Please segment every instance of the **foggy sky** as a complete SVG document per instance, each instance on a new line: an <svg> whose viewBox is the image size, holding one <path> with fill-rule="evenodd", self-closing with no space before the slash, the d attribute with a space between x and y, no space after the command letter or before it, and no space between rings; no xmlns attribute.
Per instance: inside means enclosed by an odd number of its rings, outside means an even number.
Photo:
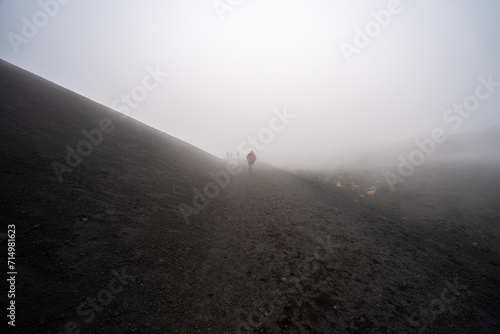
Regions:
<svg viewBox="0 0 500 334"><path fill-rule="evenodd" d="M12 63L107 106L129 111L130 116L220 157L230 150L257 148L257 155L273 163L285 155L307 156L313 153L327 154L388 144L397 141L429 136L434 127L443 127L452 132L468 131L500 124L500 89L480 103L480 107L455 130L442 120L446 110L475 92L480 76L500 82L500 3L494 0L398 1L379 1L245 0L139 1L110 0L34 1L0 0L0 58ZM347 58L340 45L354 46L358 28L365 33L367 24L373 28L367 44ZM142 86L147 95L140 101L123 102L136 86ZM244 145L250 135L258 138L259 133L269 142L259 148ZM284 121L275 118L277 110L285 110L294 117Z"/></svg>

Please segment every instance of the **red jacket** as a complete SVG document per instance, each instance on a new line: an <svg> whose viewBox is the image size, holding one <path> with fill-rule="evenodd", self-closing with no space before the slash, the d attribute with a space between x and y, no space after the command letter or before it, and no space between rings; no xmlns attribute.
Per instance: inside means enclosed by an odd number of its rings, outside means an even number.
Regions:
<svg viewBox="0 0 500 334"><path fill-rule="evenodd" d="M256 155L255 155L254 151L252 151L247 155L246 159L251 163L254 163L257 159Z"/></svg>

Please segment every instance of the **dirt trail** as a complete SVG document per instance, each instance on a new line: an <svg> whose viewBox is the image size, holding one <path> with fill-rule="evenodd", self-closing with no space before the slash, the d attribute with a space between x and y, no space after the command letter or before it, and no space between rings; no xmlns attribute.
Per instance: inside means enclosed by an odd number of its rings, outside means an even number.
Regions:
<svg viewBox="0 0 500 334"><path fill-rule="evenodd" d="M56 332L73 320L84 333L419 333L494 333L498 331L498 267L483 263L473 255L445 247L412 223L383 215L356 202L335 190L260 163L254 176L243 173L232 177L229 185L186 225L178 213L157 211L162 201L138 201L137 191L121 192L120 203L108 203L113 212L101 213L78 218L70 229L62 229L58 218L54 223L42 222L42 228L22 231L23 239L36 240L33 244L21 244L28 256L23 258L20 304L20 332ZM110 270L124 268L131 279L108 305L103 306L92 319L77 313L76 308L89 297L96 299L113 277ZM71 212L94 212L95 190L86 192L83 185L78 191L86 201L84 207L71 207ZM151 182L147 195L154 198L166 185L159 183L158 190ZM125 187L116 182L116 189L106 188L112 194ZM62 210L57 216L69 215ZM32 189L41 188L34 182Z"/></svg>
<svg viewBox="0 0 500 334"><path fill-rule="evenodd" d="M494 302L485 291L471 292L480 279L482 284L493 284L494 278L489 275L489 282L482 277L480 268L437 244L406 222L389 219L344 198L337 193L306 180L279 170L259 165L255 175L247 175L245 170L231 180L231 184L209 208L209 212L197 222L212 230L215 239L202 266L199 276L208 295L199 297L200 304L192 311L203 319L197 326L206 329L203 323L222 311L228 317L226 325L232 328L231 318L237 321L236 332L247 333L373 333L436 332L453 329L457 332L468 332L464 327L479 333L490 330L494 312L477 309L469 296L475 294ZM212 328L218 328L217 321L213 321ZM478 314L470 316L474 309Z"/></svg>

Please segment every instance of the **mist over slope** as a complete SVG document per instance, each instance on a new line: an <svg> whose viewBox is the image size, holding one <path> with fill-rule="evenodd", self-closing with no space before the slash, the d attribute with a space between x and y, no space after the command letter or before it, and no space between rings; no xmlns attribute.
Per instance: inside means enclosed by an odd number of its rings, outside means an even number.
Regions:
<svg viewBox="0 0 500 334"><path fill-rule="evenodd" d="M369 149L357 149L319 154L315 153L305 154L299 154L291 152L283 152L277 155L275 165L285 169L324 170L341 168L355 170L377 168L389 169L397 166L400 162L400 157L408 161L412 154L412 159L417 161L418 166L425 166L426 163L440 161L475 163L481 164L486 163L500 164L500 126L495 126L484 129L447 135L442 142L431 141L431 137L411 139Z"/></svg>
<svg viewBox="0 0 500 334"><path fill-rule="evenodd" d="M74 311L87 297L95 296L110 279L112 269L119 272L121 268L134 267L130 262L146 253L148 258L164 258L167 264L181 254L195 264L204 252L190 250L191 239L206 237L207 231L193 230L189 239L169 231L186 225L178 207L180 203L192 203L194 187L201 187L211 180L208 172L222 170L226 166L221 160L195 147L116 112L3 61L0 61L0 156L1 160L0 179L2 185L0 215L2 226L15 225L17 238L16 246L17 254L17 329L37 328L56 332L58 322L64 329L64 324L79 316ZM158 255L158 243L174 248L168 255ZM2 231L0 242L4 245L6 234ZM62 318L54 319L60 313L67 315Z"/></svg>
<svg viewBox="0 0 500 334"><path fill-rule="evenodd" d="M132 119L5 62L0 60L2 79L1 121L3 125L1 140L4 164L16 164L16 170L36 170L41 179L62 185L66 183L85 182L85 175L96 174L102 178L102 182L110 182L122 172L127 171L127 163L148 156L153 158L144 162L142 169L143 176L153 176L168 185L177 178L192 177L203 177L207 170L200 165L200 158L208 165L214 168L222 168L221 160L193 146ZM33 138L42 138L34 141ZM93 144L88 146L85 142Z"/></svg>

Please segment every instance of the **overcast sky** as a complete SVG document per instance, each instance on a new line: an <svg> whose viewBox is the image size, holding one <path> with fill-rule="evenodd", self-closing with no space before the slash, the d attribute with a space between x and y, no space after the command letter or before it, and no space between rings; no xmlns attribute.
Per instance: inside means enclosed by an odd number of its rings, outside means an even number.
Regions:
<svg viewBox="0 0 500 334"><path fill-rule="evenodd" d="M268 159L288 153L320 152L324 153L382 145L395 141L429 136L434 127L452 128L442 119L447 109L476 93L480 76L500 82L500 2L496 0L403 0L399 1L267 0L135 0L41 0L0 0L0 58L23 68L105 105L128 112L130 116L221 157L229 150L250 149L247 138L252 135L258 138L257 153ZM500 88L480 102L479 107L453 131L466 131L500 124ZM289 119L275 119L277 110L283 115L285 108Z"/></svg>

